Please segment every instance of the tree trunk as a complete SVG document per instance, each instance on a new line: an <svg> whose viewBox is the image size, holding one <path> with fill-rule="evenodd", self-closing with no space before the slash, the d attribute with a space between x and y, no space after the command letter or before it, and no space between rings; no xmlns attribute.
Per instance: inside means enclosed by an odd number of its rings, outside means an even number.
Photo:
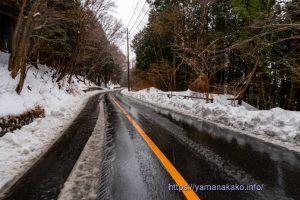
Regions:
<svg viewBox="0 0 300 200"><path fill-rule="evenodd" d="M26 67L23 67L21 70L20 79L16 89L16 91L19 95L20 94L23 88L26 76Z"/></svg>
<svg viewBox="0 0 300 200"><path fill-rule="evenodd" d="M295 105L296 89L296 84L297 84L292 78L291 83L290 92L288 102L288 110L293 110Z"/></svg>
<svg viewBox="0 0 300 200"><path fill-rule="evenodd" d="M67 71L67 66L64 66L59 75L59 76L56 81L57 82L61 81L65 76Z"/></svg>
<svg viewBox="0 0 300 200"><path fill-rule="evenodd" d="M12 38L11 48L11 52L9 61L9 65L8 67L9 71L12 71L15 65L16 59L16 52L18 51L17 47L19 43L19 39L20 33L22 29L22 26L24 18L24 12L27 4L27 0L24 0L24 1L20 9L18 17L14 30ZM15 78L14 76L13 78Z"/></svg>
<svg viewBox="0 0 300 200"><path fill-rule="evenodd" d="M41 5L41 0L37 0L30 5L29 4L27 0L24 0L22 5L13 36L12 41L12 52L10 58L9 65L9 69L11 73L12 78L15 78L18 74L21 69L21 73L19 83L16 89L16 93L20 94L22 90L26 76L26 65L28 53L29 52L30 40L34 27L34 16L36 12L37 12ZM28 6L30 6L29 14L25 19L24 13Z"/></svg>

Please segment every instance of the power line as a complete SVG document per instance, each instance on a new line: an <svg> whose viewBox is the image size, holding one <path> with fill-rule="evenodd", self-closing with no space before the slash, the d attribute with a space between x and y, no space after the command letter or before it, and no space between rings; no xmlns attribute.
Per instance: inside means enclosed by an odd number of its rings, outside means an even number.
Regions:
<svg viewBox="0 0 300 200"><path fill-rule="evenodd" d="M130 33L132 29L133 29L141 15L142 15L143 11L145 8L147 4L147 1L144 2L146 3L144 3L140 12L134 23L131 28L130 31ZM129 28L129 27L128 26L128 28Z"/></svg>
<svg viewBox="0 0 300 200"><path fill-rule="evenodd" d="M129 21L127 25L127 28L129 26L131 21L133 18L133 17L135 14L139 5L140 1L138 1L134 10Z"/></svg>
<svg viewBox="0 0 300 200"><path fill-rule="evenodd" d="M145 18L149 12L150 8L151 7L149 7L144 16L140 22L136 27L134 30L134 31L131 32L134 33L140 26L144 21Z"/></svg>
<svg viewBox="0 0 300 200"><path fill-rule="evenodd" d="M128 21L131 14L131 12L129 11L125 21L124 21L125 23L126 25ZM131 11L134 5L134 2L136 1L132 1L132 3L130 7L130 9Z"/></svg>
<svg viewBox="0 0 300 200"><path fill-rule="evenodd" d="M151 6L149 6L148 10L145 13L141 21L140 22L136 27L132 33L134 33L140 26L143 23L144 18L147 16L148 13L148 14L151 8ZM132 29L130 30L130 33ZM133 28L133 27L132 28Z"/></svg>

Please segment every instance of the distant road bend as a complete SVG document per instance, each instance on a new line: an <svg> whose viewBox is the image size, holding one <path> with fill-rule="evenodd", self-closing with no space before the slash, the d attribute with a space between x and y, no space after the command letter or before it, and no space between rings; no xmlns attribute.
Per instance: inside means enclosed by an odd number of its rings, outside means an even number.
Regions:
<svg viewBox="0 0 300 200"><path fill-rule="evenodd" d="M106 199L125 200L156 199L171 200L175 199L232 200L276 199L280 200L289 199L300 200L300 158L299 154L232 131L204 121L198 121L192 118L166 110L147 105L135 100L124 97L118 92L112 92L108 94L103 94L92 97L81 113L71 126L56 143L9 191L3 199L8 200L44 200L57 199L80 154L93 131L96 123L98 114L105 111L109 125L105 133L106 143L98 148L103 148L103 162L99 163L102 173L96 199ZM98 108L101 100L105 105L104 111ZM215 190L216 186L224 186L223 190ZM187 184L187 188L177 186ZM236 186L230 190L229 186Z"/></svg>

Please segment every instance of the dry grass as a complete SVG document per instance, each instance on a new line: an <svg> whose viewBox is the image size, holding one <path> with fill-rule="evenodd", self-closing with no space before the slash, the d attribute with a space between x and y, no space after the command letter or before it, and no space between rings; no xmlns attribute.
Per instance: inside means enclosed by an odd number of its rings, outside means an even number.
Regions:
<svg viewBox="0 0 300 200"><path fill-rule="evenodd" d="M27 111L19 115L11 115L3 117L0 117L0 136L3 136L5 133L13 131L17 129L19 129L23 126L32 123L35 118L45 117L45 112L43 107L40 105L35 105L34 108Z"/></svg>
<svg viewBox="0 0 300 200"><path fill-rule="evenodd" d="M153 87L153 85L147 81L143 80L139 80L137 81L133 84L131 84L131 88L133 91L137 91L145 89L151 87Z"/></svg>

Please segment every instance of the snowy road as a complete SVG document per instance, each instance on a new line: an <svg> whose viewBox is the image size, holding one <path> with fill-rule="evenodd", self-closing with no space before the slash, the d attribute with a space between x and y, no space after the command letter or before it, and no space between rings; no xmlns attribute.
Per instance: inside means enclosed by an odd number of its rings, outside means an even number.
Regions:
<svg viewBox="0 0 300 200"><path fill-rule="evenodd" d="M83 149L91 134L92 133L96 123L99 111L99 101L103 96L104 94L91 97L86 106L72 124L63 135L42 158L15 184L4 199L9 200L44 200L57 199L57 198L64 183L68 177Z"/></svg>
<svg viewBox="0 0 300 200"><path fill-rule="evenodd" d="M197 191L197 195L202 199L235 199L239 200L262 199L300 199L300 155L296 153L264 142L252 137L227 130L205 122L198 121L192 118L177 114L132 100L123 96L118 92L92 98L77 119L64 135L51 149L15 186L10 192L6 199L21 200L40 200L57 199L62 188L95 126L99 110L98 102L102 97L107 115L107 120L110 126L106 135L106 150L103 156L102 169L102 174L97 199L133 200L148 199L185 199L183 193L174 190L175 183L168 170L162 164L136 128L124 113L127 112L131 117L144 131L188 183L198 187L203 186L231 185L249 187L260 191Z"/></svg>

